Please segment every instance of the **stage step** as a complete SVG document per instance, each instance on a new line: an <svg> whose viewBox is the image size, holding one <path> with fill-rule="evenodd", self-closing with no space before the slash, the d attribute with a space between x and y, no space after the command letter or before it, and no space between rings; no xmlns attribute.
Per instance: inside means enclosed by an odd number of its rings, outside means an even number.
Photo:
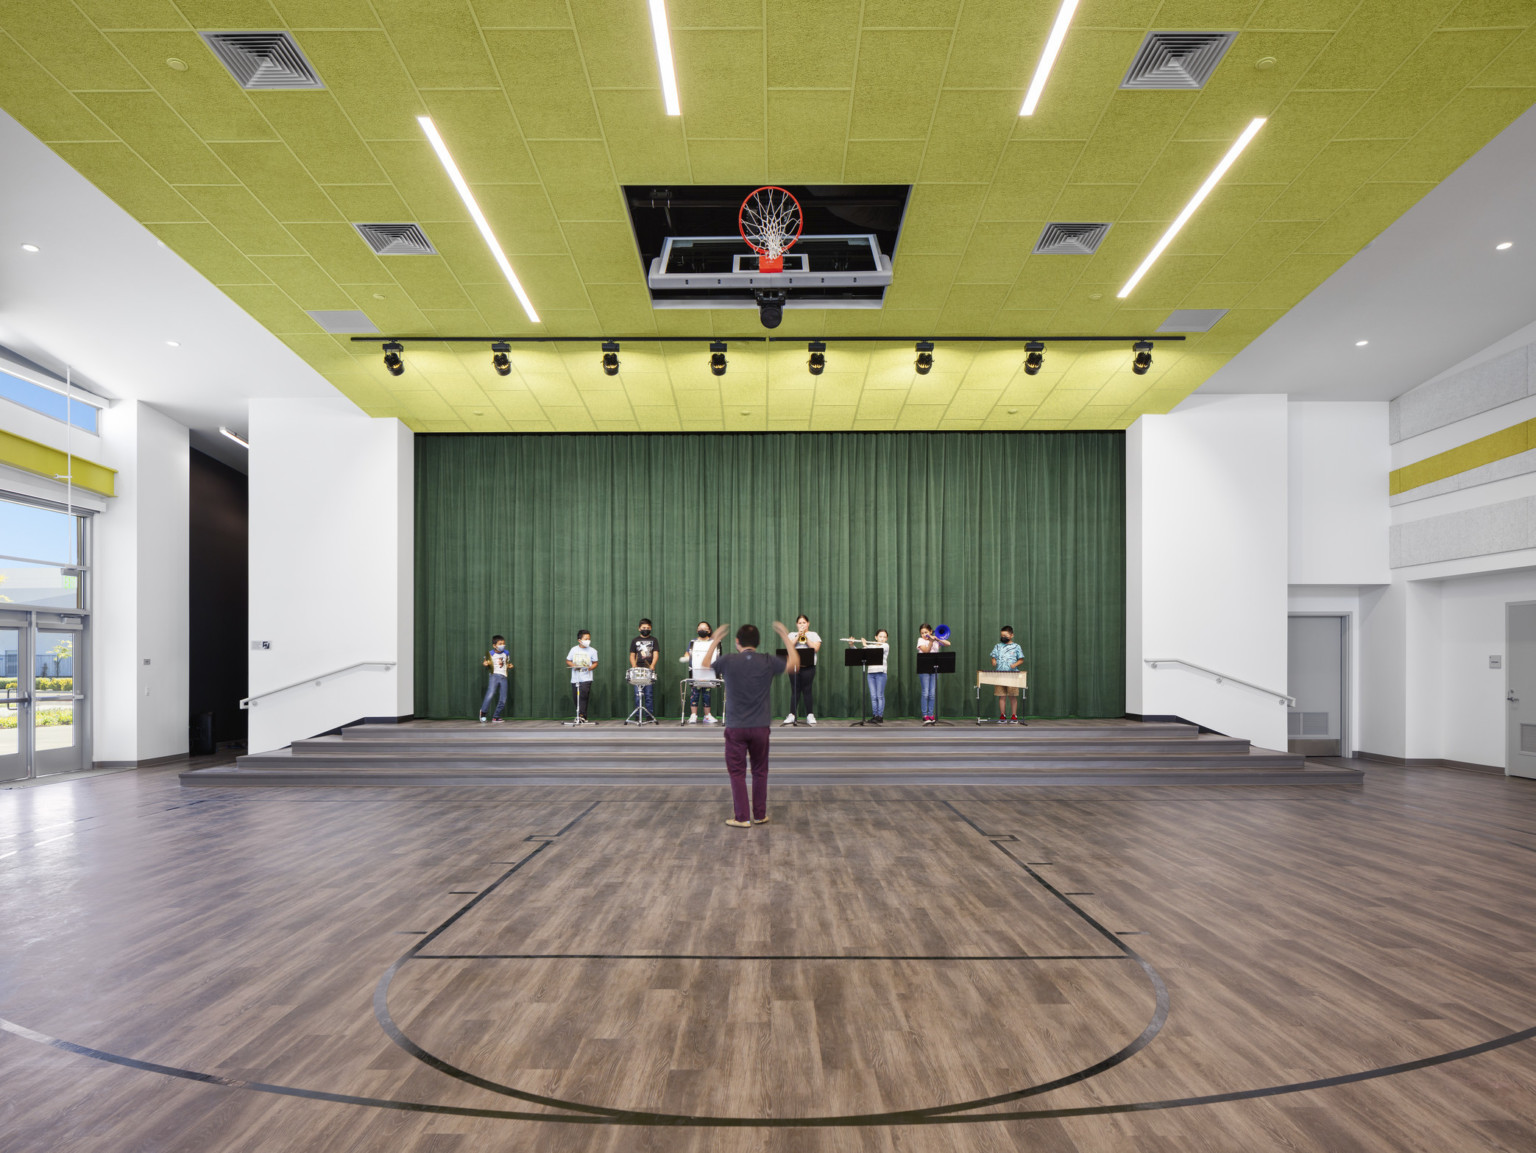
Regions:
<svg viewBox="0 0 1536 1153"><path fill-rule="evenodd" d="M815 727L776 728L773 737L774 779L785 785L1089 785L1313 783L1359 783L1359 771L1308 765L1299 754L1252 748L1247 741L1198 732L1194 725L1109 722L1039 722L1026 726L923 727L912 721L859 729L826 722ZM398 725L357 725L335 735L299 741L287 749L240 757L235 764L181 774L189 785L622 785L626 786L717 785L723 781L723 731L717 727L665 725L642 728L613 723L572 730L553 722L519 722L491 727L471 722L416 722Z"/></svg>

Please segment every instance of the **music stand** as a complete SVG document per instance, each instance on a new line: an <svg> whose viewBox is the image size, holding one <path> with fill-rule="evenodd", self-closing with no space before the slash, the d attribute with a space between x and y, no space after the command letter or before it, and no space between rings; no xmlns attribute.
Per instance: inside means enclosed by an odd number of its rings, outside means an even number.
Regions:
<svg viewBox="0 0 1536 1153"><path fill-rule="evenodd" d="M887 654L883 648L877 647L850 648L844 651L844 667L867 669L884 662ZM870 723L870 715L867 673L862 679L863 687L861 695L862 720L850 723L849 727L861 727Z"/></svg>
<svg viewBox="0 0 1536 1153"><path fill-rule="evenodd" d="M953 674L956 670L956 653L951 652L917 653L917 673L922 674L926 673ZM938 693L936 688L934 705L935 711L934 724L953 727L953 723L937 718L938 700Z"/></svg>

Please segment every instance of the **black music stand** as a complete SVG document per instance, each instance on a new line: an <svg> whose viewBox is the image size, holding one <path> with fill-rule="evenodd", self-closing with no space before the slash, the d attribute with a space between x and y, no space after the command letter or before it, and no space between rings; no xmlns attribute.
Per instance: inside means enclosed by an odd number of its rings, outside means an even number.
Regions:
<svg viewBox="0 0 1536 1153"><path fill-rule="evenodd" d="M956 653L951 652L917 653L917 673L922 674L926 673L953 674L956 670ZM935 696L935 725L953 727L953 723L937 718L938 694L936 689Z"/></svg>
<svg viewBox="0 0 1536 1153"><path fill-rule="evenodd" d="M844 651L844 667L866 669L884 663L887 653L882 647L869 647L851 648ZM872 710L868 706L869 699L867 674L862 678L861 705L863 720L850 723L849 727L861 727L870 723Z"/></svg>

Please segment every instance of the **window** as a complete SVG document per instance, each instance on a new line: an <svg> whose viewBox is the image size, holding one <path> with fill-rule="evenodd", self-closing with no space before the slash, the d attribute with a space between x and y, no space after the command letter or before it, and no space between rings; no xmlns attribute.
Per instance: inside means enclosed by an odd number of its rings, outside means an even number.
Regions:
<svg viewBox="0 0 1536 1153"><path fill-rule="evenodd" d="M8 605L65 609L86 609L85 517L58 510L0 499L0 606Z"/></svg>
<svg viewBox="0 0 1536 1153"><path fill-rule="evenodd" d="M0 370L0 397L41 413L59 421L67 421L75 427L92 434L98 434L98 408L86 402L77 395L68 398L62 393Z"/></svg>

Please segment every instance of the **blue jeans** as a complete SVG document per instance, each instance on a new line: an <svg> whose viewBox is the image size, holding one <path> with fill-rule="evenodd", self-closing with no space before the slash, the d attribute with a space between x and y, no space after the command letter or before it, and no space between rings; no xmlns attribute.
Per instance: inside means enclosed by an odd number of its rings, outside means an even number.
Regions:
<svg viewBox="0 0 1536 1153"><path fill-rule="evenodd" d="M508 677L504 674L494 673L489 676L488 688L480 707L480 715L485 714L493 699L499 694L499 700L495 709L494 716L499 718L506 705L508 693Z"/></svg>
<svg viewBox="0 0 1536 1153"><path fill-rule="evenodd" d="M654 684L634 687L637 704L643 702L644 709L651 717L655 717L654 700Z"/></svg>
<svg viewBox="0 0 1536 1153"><path fill-rule="evenodd" d="M866 675L870 698L872 716L877 718L882 717L885 709L885 693L888 673L883 672L871 672Z"/></svg>
<svg viewBox="0 0 1536 1153"><path fill-rule="evenodd" d="M919 673L921 704L921 715L925 717L936 716L936 696L938 677L938 673Z"/></svg>
<svg viewBox="0 0 1536 1153"><path fill-rule="evenodd" d="M695 709L701 704L705 710L711 710L711 690L697 687L693 687L690 691L689 698L689 707Z"/></svg>

